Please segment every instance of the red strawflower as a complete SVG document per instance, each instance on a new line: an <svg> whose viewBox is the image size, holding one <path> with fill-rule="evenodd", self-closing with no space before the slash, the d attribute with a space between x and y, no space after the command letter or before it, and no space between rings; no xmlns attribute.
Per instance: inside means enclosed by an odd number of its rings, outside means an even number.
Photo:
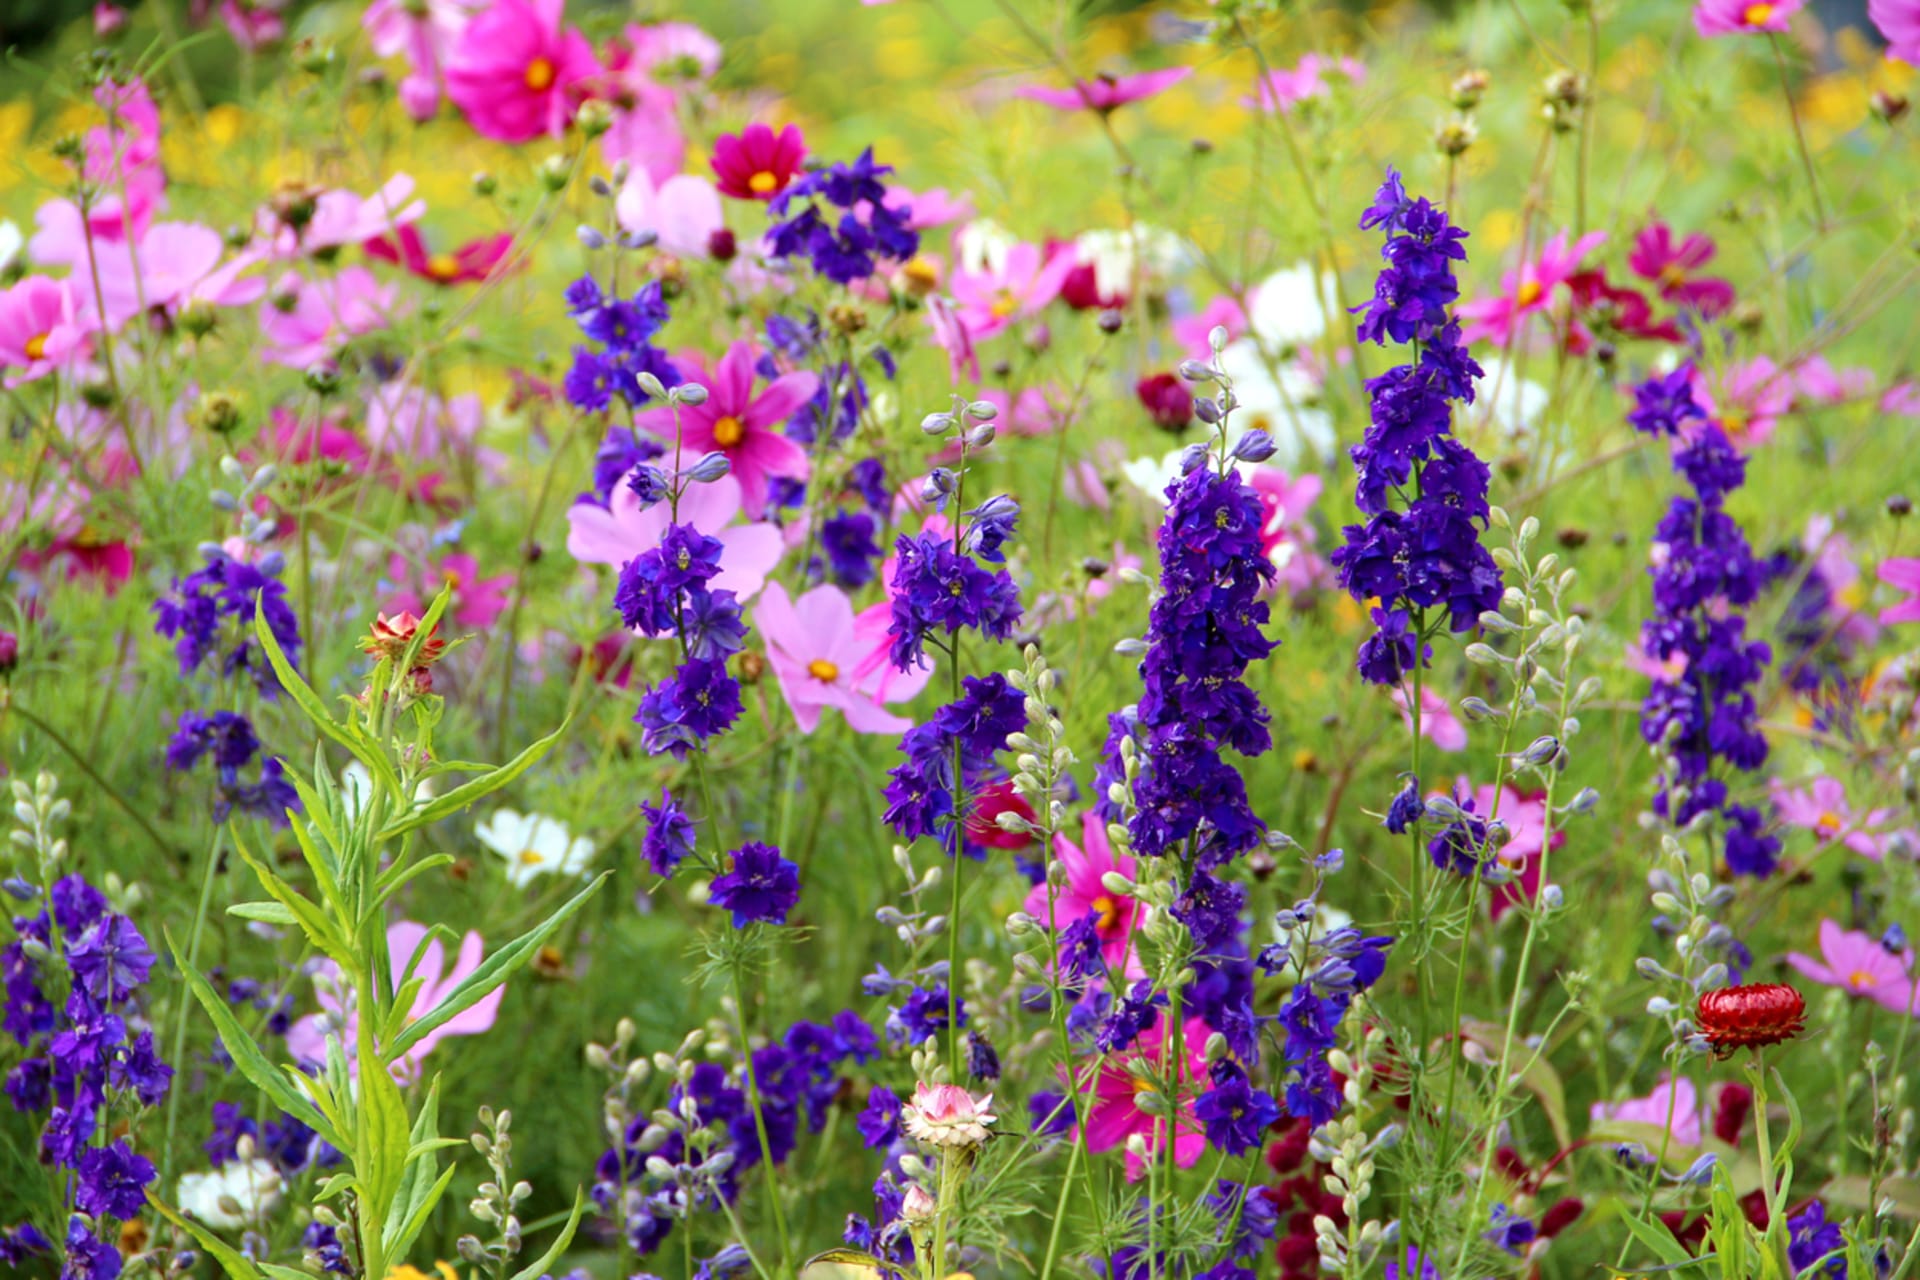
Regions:
<svg viewBox="0 0 1920 1280"><path fill-rule="evenodd" d="M721 135L716 141L710 163L718 179L717 188L722 195L744 200L769 201L785 189L799 172L807 151L799 127L790 123L776 135L769 125L756 122L747 126L739 135Z"/></svg>
<svg viewBox="0 0 1920 1280"><path fill-rule="evenodd" d="M1700 996L1696 1012L1696 1023L1718 1057L1725 1058L1738 1049L1782 1043L1797 1036L1804 1028L1805 1002L1798 991L1786 984L1756 984L1721 989Z"/></svg>
<svg viewBox="0 0 1920 1280"><path fill-rule="evenodd" d="M421 620L410 612L402 612L391 616L381 611L377 616L363 645L363 651L373 657L399 661L419 631ZM416 669L422 669L441 658L447 643L431 632L420 646L414 657Z"/></svg>

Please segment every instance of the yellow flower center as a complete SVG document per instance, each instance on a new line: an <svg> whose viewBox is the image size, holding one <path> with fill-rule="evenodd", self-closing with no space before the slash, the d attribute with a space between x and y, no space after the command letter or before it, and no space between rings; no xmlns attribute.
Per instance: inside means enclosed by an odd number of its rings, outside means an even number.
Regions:
<svg viewBox="0 0 1920 1280"><path fill-rule="evenodd" d="M1664 288L1671 288L1676 287L1684 283L1686 279L1686 269L1678 263L1670 263L1662 269L1659 275L1659 283Z"/></svg>
<svg viewBox="0 0 1920 1280"><path fill-rule="evenodd" d="M530 847L520 852L516 860L520 865L527 866L541 865L544 861L544 855Z"/></svg>
<svg viewBox="0 0 1920 1280"><path fill-rule="evenodd" d="M1742 20L1745 26L1758 27L1769 21L1773 14L1775 6L1770 3L1761 2L1748 5L1742 13Z"/></svg>
<svg viewBox="0 0 1920 1280"><path fill-rule="evenodd" d="M462 575L457 571L450 569L444 569L441 574L444 585L458 588L463 582Z"/></svg>
<svg viewBox="0 0 1920 1280"><path fill-rule="evenodd" d="M1749 424L1748 416L1744 413L1736 410L1730 410L1720 415L1720 423L1724 432L1730 437L1738 437L1744 434Z"/></svg>
<svg viewBox="0 0 1920 1280"><path fill-rule="evenodd" d="M1824 811L1818 818L1815 825L1815 832L1823 839L1831 840L1843 830L1846 824L1841 816L1831 811Z"/></svg>
<svg viewBox="0 0 1920 1280"><path fill-rule="evenodd" d="M427 274L436 280L449 281L455 278L460 272L460 266L457 258L452 253L440 252L430 256L426 264Z"/></svg>
<svg viewBox="0 0 1920 1280"><path fill-rule="evenodd" d="M1521 284L1516 293L1516 300L1519 306L1524 307L1532 306L1540 300L1544 291L1542 285L1537 281L1529 280Z"/></svg>
<svg viewBox="0 0 1920 1280"><path fill-rule="evenodd" d="M1104 938L1113 933L1120 923L1120 904L1112 897L1103 895L1096 898L1092 904L1096 914L1095 927L1098 934Z"/></svg>
<svg viewBox="0 0 1920 1280"><path fill-rule="evenodd" d="M38 361L44 357L47 342L50 335L42 333L29 338L24 347L25 353L30 360Z"/></svg>
<svg viewBox="0 0 1920 1280"><path fill-rule="evenodd" d="M1847 983L1849 988L1857 991L1870 988L1878 984L1875 976L1863 970L1855 970L1848 976Z"/></svg>
<svg viewBox="0 0 1920 1280"><path fill-rule="evenodd" d="M939 280L938 268L931 260L921 255L916 255L903 266L902 274L909 286L918 292L930 292L938 286Z"/></svg>
<svg viewBox="0 0 1920 1280"><path fill-rule="evenodd" d="M757 195L766 195L775 191L779 185L779 180L776 175L769 171L761 170L751 175L747 184L750 191Z"/></svg>
<svg viewBox="0 0 1920 1280"><path fill-rule="evenodd" d="M1003 319L1012 315L1017 311L1019 304L1017 300L1010 291L1002 289L997 295L990 308L991 313L995 318Z"/></svg>
<svg viewBox="0 0 1920 1280"><path fill-rule="evenodd" d="M809 675L813 678L824 683L828 683L836 680L839 674L839 668L835 663L823 658L818 658L809 662L807 669Z"/></svg>
<svg viewBox="0 0 1920 1280"><path fill-rule="evenodd" d="M551 88L556 78L556 70L551 60L545 57L536 57L525 69L524 82L527 89L534 92L543 92Z"/></svg>
<svg viewBox="0 0 1920 1280"><path fill-rule="evenodd" d="M728 415L722 417L714 424L713 433L715 443L723 449L728 449L738 446L742 441L746 433L745 424L737 417Z"/></svg>

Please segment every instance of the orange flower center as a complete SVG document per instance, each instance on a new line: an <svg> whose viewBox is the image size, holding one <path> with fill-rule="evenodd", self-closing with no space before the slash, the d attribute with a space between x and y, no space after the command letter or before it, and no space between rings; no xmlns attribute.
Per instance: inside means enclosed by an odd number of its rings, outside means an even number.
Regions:
<svg viewBox="0 0 1920 1280"><path fill-rule="evenodd" d="M1849 988L1855 990L1864 990L1875 986L1877 982L1875 976L1863 970L1855 970L1848 976L1847 983Z"/></svg>
<svg viewBox="0 0 1920 1280"><path fill-rule="evenodd" d="M929 259L917 254L902 267L902 274L910 285L922 291L930 291L938 286L939 274L937 266Z"/></svg>
<svg viewBox="0 0 1920 1280"><path fill-rule="evenodd" d="M809 662L807 669L810 676L815 679L824 683L829 683L837 679L839 672L838 665L826 659L818 658Z"/></svg>
<svg viewBox="0 0 1920 1280"><path fill-rule="evenodd" d="M454 254L439 251L428 258L426 265L427 274L437 281L450 281L460 273L460 264Z"/></svg>
<svg viewBox="0 0 1920 1280"><path fill-rule="evenodd" d="M1103 938L1111 935L1117 928L1120 922L1121 910L1119 902L1111 896L1102 895L1096 898L1092 903L1096 916L1095 925L1097 933Z"/></svg>
<svg viewBox="0 0 1920 1280"><path fill-rule="evenodd" d="M1748 416L1741 412L1731 410L1720 414L1720 424L1727 435L1731 437L1739 437L1747 430L1749 423Z"/></svg>
<svg viewBox="0 0 1920 1280"><path fill-rule="evenodd" d="M714 423L713 434L715 443L723 449L728 449L738 446L742 441L746 433L745 424L737 417L727 414Z"/></svg>
<svg viewBox="0 0 1920 1280"><path fill-rule="evenodd" d="M1822 839L1831 840L1843 830L1846 824L1841 816L1831 811L1825 811L1818 818L1815 825L1815 831Z"/></svg>
<svg viewBox="0 0 1920 1280"><path fill-rule="evenodd" d="M1516 293L1516 300L1519 306L1523 308L1532 306L1540 300L1544 291L1542 285L1537 281L1529 280L1521 284Z"/></svg>
<svg viewBox="0 0 1920 1280"><path fill-rule="evenodd" d="M43 333L29 338L24 347L25 353L30 360L38 361L44 357L47 342L50 335Z"/></svg>
<svg viewBox="0 0 1920 1280"><path fill-rule="evenodd" d="M991 314L998 319L1003 319L1015 313L1019 305L1018 301L1010 291L1002 289L997 295L990 308Z"/></svg>
<svg viewBox="0 0 1920 1280"><path fill-rule="evenodd" d="M529 866L539 865L544 862L544 855L533 849L529 848L521 851L516 859L520 865Z"/></svg>
<svg viewBox="0 0 1920 1280"><path fill-rule="evenodd" d="M1761 2L1748 5L1742 13L1742 22L1746 25L1752 27L1759 27L1769 21L1773 14L1775 6L1770 3Z"/></svg>
<svg viewBox="0 0 1920 1280"><path fill-rule="evenodd" d="M1662 269L1659 275L1659 283L1664 288L1674 288L1684 283L1686 279L1686 269L1678 263L1670 263Z"/></svg>
<svg viewBox="0 0 1920 1280"><path fill-rule="evenodd" d="M777 190L780 184L778 177L770 171L760 170L751 175L748 181L748 189L756 195L768 195Z"/></svg>
<svg viewBox="0 0 1920 1280"><path fill-rule="evenodd" d="M543 92L551 88L556 78L556 69L552 61L545 57L537 57L527 65L524 75L524 82L527 89L534 92Z"/></svg>

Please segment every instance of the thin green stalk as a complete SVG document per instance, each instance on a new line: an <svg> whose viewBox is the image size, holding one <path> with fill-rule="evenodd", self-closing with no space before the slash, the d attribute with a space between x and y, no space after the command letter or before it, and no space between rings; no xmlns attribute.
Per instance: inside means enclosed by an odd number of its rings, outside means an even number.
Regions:
<svg viewBox="0 0 1920 1280"><path fill-rule="evenodd" d="M744 992L741 970L736 966L733 973L733 994L737 1026L749 1098L762 1155L759 1162L763 1170L767 1196L775 1224L779 1243L778 1272L783 1275L787 1274L792 1256L785 1217L771 1155L772 1148L765 1121L762 1100L746 1025Z"/></svg>
<svg viewBox="0 0 1920 1280"><path fill-rule="evenodd" d="M189 936L186 960L189 971L199 972L199 955L211 902L213 887L220 863L226 831L225 824L216 825L207 854L195 916ZM160 1186L170 1186L179 1103L185 1089L173 1088L168 1090L164 1138L161 1156ZM167 1060L177 1071L184 1065L186 1036L193 999L183 985L178 994L179 1001Z"/></svg>
<svg viewBox="0 0 1920 1280"><path fill-rule="evenodd" d="M1815 169L1793 94L1789 72L1777 34L1769 32L1769 40L1781 81L1782 90L1793 126L1794 137L1818 223L1824 228L1828 220Z"/></svg>

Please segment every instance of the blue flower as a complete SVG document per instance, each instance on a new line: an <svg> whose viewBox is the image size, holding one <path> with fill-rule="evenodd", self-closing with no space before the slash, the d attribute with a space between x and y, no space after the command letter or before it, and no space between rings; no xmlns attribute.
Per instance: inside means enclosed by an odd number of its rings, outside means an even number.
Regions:
<svg viewBox="0 0 1920 1280"><path fill-rule="evenodd" d="M145 1188L157 1179L157 1171L151 1161L133 1151L124 1140L117 1140L110 1145L90 1148L80 1156L74 1202L84 1213L132 1221L146 1208Z"/></svg>
<svg viewBox="0 0 1920 1280"><path fill-rule="evenodd" d="M1259 1145L1268 1127L1281 1117L1280 1108L1271 1096L1253 1087L1244 1070L1230 1058L1224 1058L1210 1068L1211 1087L1200 1095L1195 1104L1194 1113L1203 1126L1208 1143L1228 1156L1239 1156Z"/></svg>
<svg viewBox="0 0 1920 1280"><path fill-rule="evenodd" d="M731 870L711 881L708 901L731 912L733 926L738 929L752 922L783 923L797 901L801 889L797 865L784 857L773 847L756 842L746 844L732 855Z"/></svg>
<svg viewBox="0 0 1920 1280"><path fill-rule="evenodd" d="M642 853L653 873L664 878L672 876L682 861L694 853L696 845L695 827L691 817L673 798L670 791L663 789L660 803L656 806L642 802L640 808L647 827L642 839Z"/></svg>

